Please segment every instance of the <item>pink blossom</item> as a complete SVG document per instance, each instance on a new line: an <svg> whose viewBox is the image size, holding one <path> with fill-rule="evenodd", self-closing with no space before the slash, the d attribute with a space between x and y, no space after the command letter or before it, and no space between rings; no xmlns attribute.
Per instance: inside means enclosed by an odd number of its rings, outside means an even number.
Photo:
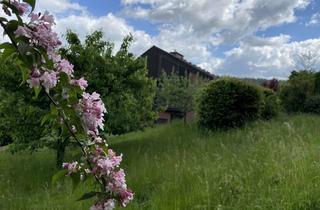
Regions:
<svg viewBox="0 0 320 210"><path fill-rule="evenodd" d="M97 166L99 167L100 175L109 175L114 168L114 166L113 161L106 157L107 158L102 158L97 161Z"/></svg>
<svg viewBox="0 0 320 210"><path fill-rule="evenodd" d="M10 0L10 2L17 10L19 14L19 15L23 15L27 10L28 12L28 8L30 6L26 3L22 2L21 3L17 0Z"/></svg>
<svg viewBox="0 0 320 210"><path fill-rule="evenodd" d="M40 80L41 74L39 69L35 68L33 68L31 72L30 77L27 81L27 84L28 82L30 88L37 87L41 86L40 85Z"/></svg>
<svg viewBox="0 0 320 210"><path fill-rule="evenodd" d="M109 184L108 189L112 191L116 191L122 192L122 191L127 189L126 181L125 178L125 174L122 168L118 171L113 173L112 176L112 180Z"/></svg>
<svg viewBox="0 0 320 210"><path fill-rule="evenodd" d="M57 73L53 71L50 72L50 73L46 71L40 78L40 82L41 81L43 86L48 90L56 86L58 78L57 77Z"/></svg>
<svg viewBox="0 0 320 210"><path fill-rule="evenodd" d="M99 136L94 138L94 143L96 144L100 144L104 143L104 140L100 137Z"/></svg>
<svg viewBox="0 0 320 210"><path fill-rule="evenodd" d="M41 16L40 20L50 25L51 26L55 24L53 15L50 15L48 11L44 11L46 12Z"/></svg>
<svg viewBox="0 0 320 210"><path fill-rule="evenodd" d="M80 101L80 109L82 113L84 123L86 126L88 131L94 132L97 136L99 134L98 127L103 130L103 125L104 127L103 121L104 121L103 117L106 110L104 105L101 99L99 94L95 92L91 93L93 94L85 93L82 94L83 99L81 100Z"/></svg>
<svg viewBox="0 0 320 210"><path fill-rule="evenodd" d="M71 163L63 163L62 168L63 166L63 168L68 170L68 174L67 174L68 176L72 174L73 173L77 173L79 169L79 165L77 161L75 161Z"/></svg>
<svg viewBox="0 0 320 210"><path fill-rule="evenodd" d="M86 80L82 77L83 78L81 78L77 80L71 80L71 84L77 85L78 86L83 90L85 90L88 86L88 84Z"/></svg>
<svg viewBox="0 0 320 210"><path fill-rule="evenodd" d="M20 29L16 33L17 36L25 36L29 38L30 38L30 40L31 44L42 47L46 50L47 50L48 54L49 54L54 51L54 50L57 46L61 45L61 41L58 38L58 34L52 31L52 27L54 23L53 16L49 15L46 11L42 16L41 13L36 14L34 13L30 14L31 21L28 25L29 31Z"/></svg>
<svg viewBox="0 0 320 210"><path fill-rule="evenodd" d="M17 36L23 36L29 38L31 38L32 34L32 32L28 27L24 26L18 26L17 30L13 33Z"/></svg>
<svg viewBox="0 0 320 210"><path fill-rule="evenodd" d="M115 208L115 200L113 199L109 199L105 202L98 203L94 205L89 209L92 210L111 210Z"/></svg>
<svg viewBox="0 0 320 210"><path fill-rule="evenodd" d="M70 76L72 76L73 72L73 67L75 67L66 60L67 59L63 59L61 60L55 64L55 67L58 72L63 72Z"/></svg>
<svg viewBox="0 0 320 210"><path fill-rule="evenodd" d="M48 54L49 56L53 61L55 63L57 63L61 61L61 56L58 54L52 51L53 52L49 52Z"/></svg>
<svg viewBox="0 0 320 210"><path fill-rule="evenodd" d="M132 202L133 198L134 194L129 190L125 190L121 192L120 193L121 204L124 208L131 200Z"/></svg>

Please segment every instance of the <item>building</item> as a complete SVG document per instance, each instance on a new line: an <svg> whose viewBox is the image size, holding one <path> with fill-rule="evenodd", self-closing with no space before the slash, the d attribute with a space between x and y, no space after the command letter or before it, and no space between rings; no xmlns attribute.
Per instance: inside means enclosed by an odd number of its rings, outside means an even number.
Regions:
<svg viewBox="0 0 320 210"><path fill-rule="evenodd" d="M155 78L160 78L162 70L169 74L174 71L175 72L182 76L187 75L193 77L199 76L203 79L207 80L211 80L216 77L212 74L189 62L185 60L183 55L177 52L171 52L169 53L155 46L153 46L141 55L147 58L148 76Z"/></svg>
<svg viewBox="0 0 320 210"><path fill-rule="evenodd" d="M155 46L153 46L144 53L143 52L142 57L146 57L147 60L148 76L159 80L163 70L168 74L174 72L182 76L188 76L190 79L199 77L205 80L211 80L215 78L215 75L212 74L189 62L185 60L183 55L177 52L167 52ZM170 107L164 112L158 113L159 115L158 123L165 122L170 122L172 118L177 118L181 117L181 112L174 107ZM193 113L187 113L187 118L193 118Z"/></svg>

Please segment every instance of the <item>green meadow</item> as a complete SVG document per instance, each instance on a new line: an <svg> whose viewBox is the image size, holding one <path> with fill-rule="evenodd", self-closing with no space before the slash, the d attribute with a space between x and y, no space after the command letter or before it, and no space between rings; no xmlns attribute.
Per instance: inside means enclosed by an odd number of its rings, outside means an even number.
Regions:
<svg viewBox="0 0 320 210"><path fill-rule="evenodd" d="M135 200L127 206L126 210L136 210L140 209L153 210L207 210L211 209L222 210L261 210L315 210L320 209L320 117L315 115L300 115L288 116L284 115L270 121L258 121L249 124L245 127L233 130L208 133L200 132L195 124L185 125L179 121L166 125L161 125L138 132L110 138L109 145L116 151L121 151L124 156L122 167L126 170L128 185L135 193ZM12 155L6 148L1 148L0 153L0 210L7 210L73 210L88 209L93 200L76 201L85 191L89 191L95 187L91 182L73 189L71 181L67 178L55 184L51 184L51 177L56 172L55 163L55 154L53 150L43 149L31 154L27 152L21 152ZM74 159L79 152L71 148L67 154L67 159Z"/></svg>

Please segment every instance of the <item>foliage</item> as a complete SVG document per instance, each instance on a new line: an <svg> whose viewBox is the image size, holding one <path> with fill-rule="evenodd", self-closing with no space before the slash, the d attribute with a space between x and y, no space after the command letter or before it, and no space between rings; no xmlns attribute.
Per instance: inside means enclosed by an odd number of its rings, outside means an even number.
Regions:
<svg viewBox="0 0 320 210"><path fill-rule="evenodd" d="M243 126L246 122L254 120L258 118L261 110L262 98L261 93L258 87L247 82L232 78L222 78L211 82L203 92L199 102L199 123L200 127L208 129L224 129L226 128Z"/></svg>
<svg viewBox="0 0 320 210"><path fill-rule="evenodd" d="M54 17L47 12L43 13L30 13L28 17L23 17L31 7L32 12L36 4L34 0L25 0L22 2L18 0L7 1L5 0L0 2L6 17L0 17L0 23L10 41L1 44L2 54L2 59L13 59L21 71L22 75L22 84L27 84L34 90L36 99L41 94L50 101L49 113L42 117L41 124L52 127L54 130L58 130L59 139L62 144L70 141L74 141L82 153L78 161L63 163L64 174L72 179L74 190L81 181L83 182L90 178L94 180L101 188L95 192L95 202L91 208L96 210L105 209L113 209L118 205L124 207L133 199L133 193L127 188L124 170L119 168L123 156L117 156L113 150L108 148L106 141L100 137L99 130L103 130L104 122L104 113L106 113L106 109L101 99L99 94L95 92L91 93L85 92L88 84L84 78L76 79L74 73L73 65L67 60L62 58L56 51L61 42L58 38L57 34L52 30L54 23ZM85 196L80 199L89 198ZM12 15L17 18L13 19Z"/></svg>
<svg viewBox="0 0 320 210"><path fill-rule="evenodd" d="M156 102L158 109L162 111L166 110L169 108L173 108L179 110L183 115L186 122L186 116L188 112L195 111L195 106L196 96L200 87L204 84L198 77L196 79L192 80L186 76L180 76L174 72L167 74L163 71L161 77L158 83Z"/></svg>
<svg viewBox="0 0 320 210"><path fill-rule="evenodd" d="M320 95L312 95L310 96L306 99L304 107L305 107L305 112L310 113L320 114Z"/></svg>
<svg viewBox="0 0 320 210"><path fill-rule="evenodd" d="M41 117L48 111L49 101L44 97L40 96L37 100L29 96L32 95L32 91L21 84L21 74L14 70L19 68L12 59L7 61L0 57L0 140L5 141L1 145L11 143L10 147L11 151L18 151L26 149L33 151L46 145L48 146L53 143L51 138L47 135L50 132L46 126L41 126Z"/></svg>
<svg viewBox="0 0 320 210"><path fill-rule="evenodd" d="M262 109L261 114L262 119L264 119L268 120L278 115L280 111L280 106L278 98L274 91L270 89L263 88L261 91L262 91L263 95L263 105Z"/></svg>
<svg viewBox="0 0 320 210"><path fill-rule="evenodd" d="M315 104L311 105L315 100L314 96L320 94L318 89L319 83L317 77L318 74L312 71L293 71L289 77L289 79L285 85L281 89L280 96L281 102L283 106L287 112L307 112L311 110L311 106L313 110ZM308 105L306 104L308 100Z"/></svg>
<svg viewBox="0 0 320 210"><path fill-rule="evenodd" d="M152 110L154 101L155 91L155 81L147 77L146 61L142 58L137 58L131 54L128 50L133 40L132 36L125 37L119 50L114 53L114 43L103 41L103 33L100 31L96 31L86 37L86 39L82 44L76 33L68 31L66 36L68 43L68 47L60 49L61 54L73 63L76 70L74 74L78 76L82 75L87 78L89 85L88 90L97 90L102 94L102 98L108 109L108 114L106 117L106 124L105 128L108 133L115 134L121 134L142 129L152 124L155 118L155 114Z"/></svg>

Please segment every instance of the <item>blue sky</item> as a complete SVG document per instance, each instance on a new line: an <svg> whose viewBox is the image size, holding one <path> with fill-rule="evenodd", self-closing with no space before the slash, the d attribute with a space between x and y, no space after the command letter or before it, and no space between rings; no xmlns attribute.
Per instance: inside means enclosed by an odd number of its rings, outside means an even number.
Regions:
<svg viewBox="0 0 320 210"><path fill-rule="evenodd" d="M154 44L168 51L176 50L184 55L186 59L215 74L239 76L243 77L286 78L290 72L299 66L299 56L311 52L315 57L319 56L320 48L320 0L200 0L89 0L38 0L38 10L48 10L57 17L56 30L62 35L66 29L71 29L77 32L82 38L93 31L99 29L105 33L105 38L114 42L119 46L123 37L130 33L134 35L135 39L131 49L138 56ZM319 61L314 67L319 68Z"/></svg>

